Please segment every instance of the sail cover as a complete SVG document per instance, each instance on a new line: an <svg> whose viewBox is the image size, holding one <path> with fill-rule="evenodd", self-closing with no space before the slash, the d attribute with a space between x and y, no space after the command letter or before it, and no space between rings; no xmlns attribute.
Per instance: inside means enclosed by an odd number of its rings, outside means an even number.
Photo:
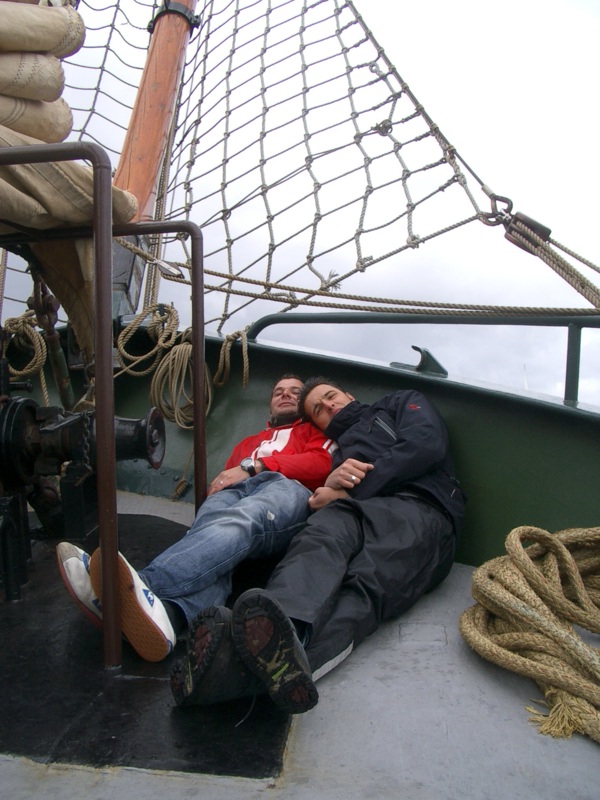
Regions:
<svg viewBox="0 0 600 800"><path fill-rule="evenodd" d="M62 97L64 75L60 59L77 52L85 40L85 26L79 13L65 0L58 0L42 5L0 0L2 23L0 30L0 147L19 147L64 141L72 131L72 112ZM48 229L62 226L85 225L91 221L93 212L93 173L90 167L74 162L49 162L48 163L0 166L0 235L26 229ZM68 314L86 361L93 359L93 274L92 251L89 242L56 242L32 246L44 278ZM137 212L137 201L129 192L113 189L113 220L117 223L130 221Z"/></svg>
<svg viewBox="0 0 600 800"><path fill-rule="evenodd" d="M72 128L72 113L62 96L64 73L59 59L77 52L85 41L85 27L81 16L66 0L43 5L0 0L2 23L0 30L0 146L7 147L59 142L67 138ZM0 167L0 200L1 212L0 233L12 232L11 222L17 227L45 229L62 225L80 225L91 221L93 186L91 168L75 163L62 162ZM135 198L127 192L114 190L113 213L116 222L127 222L134 216L137 208Z"/></svg>

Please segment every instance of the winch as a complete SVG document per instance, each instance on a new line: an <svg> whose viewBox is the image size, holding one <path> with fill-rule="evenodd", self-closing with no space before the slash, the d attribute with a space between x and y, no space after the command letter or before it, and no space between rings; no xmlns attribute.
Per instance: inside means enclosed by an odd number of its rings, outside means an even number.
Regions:
<svg viewBox="0 0 600 800"><path fill-rule="evenodd" d="M96 527L96 476L95 469L97 446L94 411L70 412L58 406L44 407L31 398L10 395L13 390L32 390L28 382L10 382L7 359L0 359L0 529L6 600L20 599L20 586L27 581L26 564L31 552L28 506L34 510L41 526L32 536L36 538L57 538L82 539ZM153 469L161 467L165 451L165 429L164 418L158 409L152 407L146 417L141 419L114 418L116 460L145 459Z"/></svg>

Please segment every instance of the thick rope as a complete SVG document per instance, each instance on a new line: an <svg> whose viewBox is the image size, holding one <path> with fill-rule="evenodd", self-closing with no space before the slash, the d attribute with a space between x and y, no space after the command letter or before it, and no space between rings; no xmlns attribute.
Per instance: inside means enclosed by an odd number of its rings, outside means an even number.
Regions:
<svg viewBox="0 0 600 800"><path fill-rule="evenodd" d="M32 310L28 310L18 317L7 319L4 324L5 331L13 336L18 346L22 349L32 349L32 357L28 364L21 370L16 370L9 363L9 372L12 377L17 378L39 375L41 389L45 405L49 406L50 402L44 370L47 356L47 346L44 337L35 329L36 323L36 313Z"/></svg>
<svg viewBox="0 0 600 800"><path fill-rule="evenodd" d="M192 464L194 453L194 447L192 443L186 463L182 471L182 474L173 491L172 496L173 501L179 500L184 494L190 486L190 482L187 477ZM204 382L205 394L205 402L206 406L205 413L207 417L212 406L213 392L211 378L208 367L205 363L205 378Z"/></svg>
<svg viewBox="0 0 600 800"><path fill-rule="evenodd" d="M222 387L228 380L230 369L230 363L231 349L235 341L239 339L242 344L243 372L243 387L247 385L249 377L249 369L248 346L246 328L242 331L238 331L227 335L221 349L218 367L213 380L215 386Z"/></svg>
<svg viewBox="0 0 600 800"><path fill-rule="evenodd" d="M126 328L121 331L117 340L116 355L122 369L115 374L115 378L124 373L141 377L154 372L166 351L173 347L178 337L178 330L179 318L175 307L162 304L155 304L139 313ZM148 328L148 334L155 342L154 347L147 353L140 355L133 355L127 352L125 346L147 317L151 317L151 322ZM139 365L152 359L149 366L143 368Z"/></svg>
<svg viewBox="0 0 600 800"><path fill-rule="evenodd" d="M512 235L515 241L519 243L523 248L538 256L544 263L550 267L565 281L596 308L600 307L600 290L572 265L560 256L538 235L519 220L514 220Z"/></svg>
<svg viewBox="0 0 600 800"><path fill-rule="evenodd" d="M381 313L432 314L443 316L459 312L467 316L504 316L513 314L535 317L550 315L557 316L596 316L600 313L599 308L510 306L443 302L349 294L336 291L334 301L331 289L311 290L299 285L267 282L242 276L231 277L225 273L205 269L203 274L223 280L223 284L205 284L205 292L218 292L256 300L269 300L297 308L302 306L331 308L349 311L376 311ZM165 280L191 285L189 280L177 276L163 275ZM298 296L302 294L327 298L328 302L319 302ZM170 266L177 268L190 268L187 263L170 261ZM255 292L247 291L236 286L254 286L259 289ZM377 305L381 303L388 303L389 307ZM344 304L343 300L356 301Z"/></svg>
<svg viewBox="0 0 600 800"><path fill-rule="evenodd" d="M548 243L561 250L581 263L589 267L596 272L600 274L600 267L593 262L587 259L564 245L549 237Z"/></svg>
<svg viewBox="0 0 600 800"><path fill-rule="evenodd" d="M476 604L461 614L460 630L467 643L482 657L505 668L534 679L544 694L548 715L529 709L540 733L567 738L575 732L583 733L600 743L600 650L585 643L572 626L577 625L596 634L600 634L600 528L566 530L553 534L535 527L523 526L513 530L506 539L507 555L487 562L473 572L472 593Z"/></svg>
<svg viewBox="0 0 600 800"><path fill-rule="evenodd" d="M165 418L174 422L182 429L190 431L193 427L193 403L192 388L193 384L192 365L192 345L186 341L177 345L163 358L158 366L152 379L150 390L150 398L151 404L159 409Z"/></svg>

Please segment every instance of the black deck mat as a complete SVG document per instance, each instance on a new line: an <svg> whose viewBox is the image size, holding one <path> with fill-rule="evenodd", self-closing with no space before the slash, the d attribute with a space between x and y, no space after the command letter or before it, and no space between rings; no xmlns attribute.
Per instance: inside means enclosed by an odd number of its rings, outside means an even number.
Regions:
<svg viewBox="0 0 600 800"><path fill-rule="evenodd" d="M119 766L261 778L280 773L290 720L264 696L250 698L210 707L175 708L169 685L170 668L184 652L184 642L179 642L174 654L159 664L144 663L125 642L120 675L104 669L102 635L76 608L60 578L54 555L55 542L35 542L28 583L22 590L22 600L12 603L0 602L0 624L2 676L0 687L0 752L28 757L44 763L58 762L94 766ZM184 526L151 516L119 515L120 548L133 566L140 568L185 532ZM91 552L97 543L93 540L78 544Z"/></svg>

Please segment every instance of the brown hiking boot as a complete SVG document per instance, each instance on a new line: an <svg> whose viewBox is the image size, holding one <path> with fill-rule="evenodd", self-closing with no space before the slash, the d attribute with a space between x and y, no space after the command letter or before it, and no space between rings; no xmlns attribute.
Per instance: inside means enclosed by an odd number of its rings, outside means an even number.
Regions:
<svg viewBox="0 0 600 800"><path fill-rule="evenodd" d="M303 713L314 707L318 701L318 694L306 655L291 621L277 601L262 589L250 589L242 594L234 604L232 626L234 643L240 657L246 665L263 684L271 698L280 709L289 713Z"/></svg>
<svg viewBox="0 0 600 800"><path fill-rule="evenodd" d="M210 607L197 616L190 627L188 649L186 656L176 664L171 673L171 689L177 706L200 705L209 705L258 694L265 694L265 688L239 658L233 644L231 633L231 610L225 607Z"/></svg>

